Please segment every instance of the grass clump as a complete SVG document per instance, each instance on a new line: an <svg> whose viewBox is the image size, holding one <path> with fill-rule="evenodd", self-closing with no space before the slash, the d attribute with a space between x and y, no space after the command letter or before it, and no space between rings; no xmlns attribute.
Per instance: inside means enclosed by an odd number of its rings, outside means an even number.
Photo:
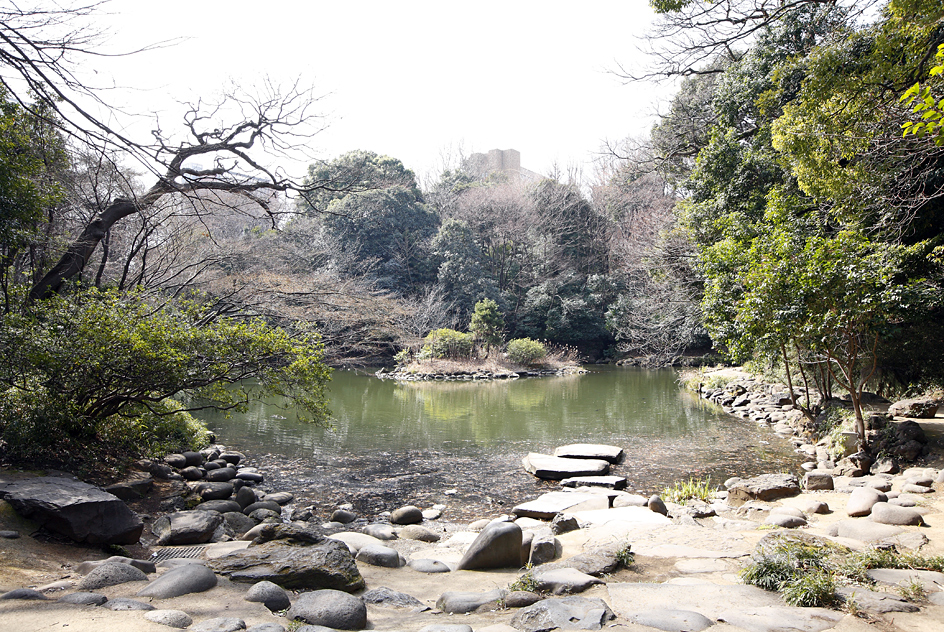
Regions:
<svg viewBox="0 0 944 632"><path fill-rule="evenodd" d="M626 543L617 550L615 554L615 557L622 567L629 568L635 563L635 556L631 549L631 544Z"/></svg>
<svg viewBox="0 0 944 632"><path fill-rule="evenodd" d="M927 591L922 582L916 578L914 578L902 582L897 586L897 590L901 597L912 602L924 601L927 595Z"/></svg>
<svg viewBox="0 0 944 632"><path fill-rule="evenodd" d="M678 504L685 504L686 500L696 499L706 502L710 502L715 489L711 484L711 479L708 477L703 480L701 479L690 478L687 482L676 482L670 487L665 487L660 495L664 501L671 502Z"/></svg>
<svg viewBox="0 0 944 632"><path fill-rule="evenodd" d="M507 587L510 592L522 591L527 592L537 592L538 584L529 564L525 573L520 576Z"/></svg>

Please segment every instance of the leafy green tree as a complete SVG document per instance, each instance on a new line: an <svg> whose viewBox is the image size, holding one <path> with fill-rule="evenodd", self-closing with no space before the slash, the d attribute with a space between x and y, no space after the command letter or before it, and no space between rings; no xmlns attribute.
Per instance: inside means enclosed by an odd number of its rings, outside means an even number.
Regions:
<svg viewBox="0 0 944 632"><path fill-rule="evenodd" d="M503 331L505 325L503 316L497 303L490 299L486 298L475 304L474 311L469 327L470 332L474 335L476 339L484 342L487 354L492 346L497 346L502 343Z"/></svg>
<svg viewBox="0 0 944 632"><path fill-rule="evenodd" d="M240 410L250 398L277 395L288 397L303 419L320 422L327 418L325 387L331 373L322 361L323 351L318 335L299 331L293 334L260 321L221 317L215 305L198 297L184 300L92 288L32 303L28 310L6 315L0 322L0 381L4 386L0 432L7 442L7 451L24 458L38 453L47 458L60 449L99 450L105 431L120 422L130 427L160 420L164 415L209 408ZM168 408L167 398L183 399L187 405ZM251 391L245 385L250 379L262 387Z"/></svg>
<svg viewBox="0 0 944 632"><path fill-rule="evenodd" d="M493 279L486 273L482 251L475 241L471 230L465 222L452 219L443 223L431 245L432 250L441 262L438 269L437 282L442 288L446 300L453 304L458 317L464 322L469 318L474 309L474 297L483 297L498 301L500 293Z"/></svg>

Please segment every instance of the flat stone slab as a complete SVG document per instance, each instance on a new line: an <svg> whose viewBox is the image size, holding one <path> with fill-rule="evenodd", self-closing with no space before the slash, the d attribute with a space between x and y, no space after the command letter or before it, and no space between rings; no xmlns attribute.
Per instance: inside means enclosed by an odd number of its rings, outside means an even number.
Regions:
<svg viewBox="0 0 944 632"><path fill-rule="evenodd" d="M888 585L896 586L913 581L917 581L921 583L925 590L929 592L939 592L944 584L944 573L933 571L905 569L872 569L867 572L868 576L878 583Z"/></svg>
<svg viewBox="0 0 944 632"><path fill-rule="evenodd" d="M565 487L573 488L586 486L587 487L602 487L617 490L625 489L627 485L627 479L624 477L612 476L588 476L567 478L562 480L560 484Z"/></svg>
<svg viewBox="0 0 944 632"><path fill-rule="evenodd" d="M837 593L847 600L854 601L857 609L872 614L885 614L891 612L917 612L919 608L894 594L873 591L861 586L841 586L837 588Z"/></svg>
<svg viewBox="0 0 944 632"><path fill-rule="evenodd" d="M659 609L661 610L648 610L637 613L629 618L630 622L669 632L700 632L714 624L715 622L696 612L681 610Z"/></svg>
<svg viewBox="0 0 944 632"><path fill-rule="evenodd" d="M738 507L745 503L753 500L770 501L800 494L799 480L794 476L787 474L765 474L753 478L739 481L728 489L727 503L733 507Z"/></svg>
<svg viewBox="0 0 944 632"><path fill-rule="evenodd" d="M556 514L566 511L570 512L585 509L608 509L608 498L596 495L567 492L549 492L536 499L516 506L511 510L516 517L527 517L545 520L553 519ZM594 504L598 506L580 507L588 503Z"/></svg>
<svg viewBox="0 0 944 632"><path fill-rule="evenodd" d="M851 519L849 520L843 520L833 524L828 531L829 535L836 537L847 538L864 542L877 542L901 534L903 530L898 526L880 524L867 520L859 520Z"/></svg>
<svg viewBox="0 0 944 632"><path fill-rule="evenodd" d="M751 586L737 585L691 584L612 583L607 586L611 605L617 614L630 620L640 612L639 605L644 603L647 610L682 610L697 613L713 621L723 621L752 632L785 632L792 629L801 632L819 632L833 627L843 617L843 613L822 608L795 608L784 606L778 594Z"/></svg>
<svg viewBox="0 0 944 632"><path fill-rule="evenodd" d="M571 513L582 523L593 525L602 525L612 522L619 522L636 523L652 525L671 525L672 521L668 517L650 510L646 507L621 507L617 508L575 512Z"/></svg>
<svg viewBox="0 0 944 632"><path fill-rule="evenodd" d="M610 465L608 461L596 459L583 459L565 458L536 453L529 453L522 461L523 466L526 471L539 478L550 480L560 480L580 476L590 476L607 475Z"/></svg>
<svg viewBox="0 0 944 632"><path fill-rule="evenodd" d="M586 459L597 459L607 461L611 463L618 463L622 458L624 453L621 447L599 444L572 444L556 448L554 452L555 457Z"/></svg>

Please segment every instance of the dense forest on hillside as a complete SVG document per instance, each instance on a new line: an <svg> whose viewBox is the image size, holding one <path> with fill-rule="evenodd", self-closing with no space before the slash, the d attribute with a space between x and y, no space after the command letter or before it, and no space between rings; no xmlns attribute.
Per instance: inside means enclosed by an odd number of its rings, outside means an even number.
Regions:
<svg viewBox="0 0 944 632"><path fill-rule="evenodd" d="M313 99L303 91L230 92L217 104L196 103L184 119L185 142L158 133L145 145L126 138L80 107L71 65L94 53L94 44L58 27L93 15L94 9L3 10L0 113L0 383L0 429L7 452L32 453L95 441L157 446L167 434L192 441L195 427L188 413L204 407L239 408L250 395L233 386L248 378L293 399L314 419L324 419L325 364L387 362L404 349L417 351L431 330L468 328L476 304L489 298L500 312L504 340L525 337L579 350L590 359L637 357L654 366L670 363L686 352L716 351L731 359L780 365L790 380L858 393L867 385L902 392L942 383L944 348L944 199L944 7L934 0L876 2L732 0L652 0L658 14L650 68L624 71L626 80L657 77L678 81L678 91L650 135L604 148L594 172L583 177L483 167L488 161L462 156L423 182L401 160L362 149L311 164L304 178L293 179L266 165L305 142Z"/></svg>

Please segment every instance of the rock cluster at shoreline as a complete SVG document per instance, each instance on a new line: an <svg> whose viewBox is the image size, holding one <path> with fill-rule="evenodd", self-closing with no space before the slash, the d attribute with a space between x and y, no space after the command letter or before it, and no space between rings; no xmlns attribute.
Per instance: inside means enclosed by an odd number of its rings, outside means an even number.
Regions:
<svg viewBox="0 0 944 632"><path fill-rule="evenodd" d="M544 377L570 375L586 373L585 369L575 366L568 366L557 369L541 369L510 371L496 370L492 371L478 370L459 370L446 373L434 372L429 373L401 371L395 370L387 373L382 368L376 372L375 376L382 379L390 379L398 381L481 381L515 379L533 377Z"/></svg>

